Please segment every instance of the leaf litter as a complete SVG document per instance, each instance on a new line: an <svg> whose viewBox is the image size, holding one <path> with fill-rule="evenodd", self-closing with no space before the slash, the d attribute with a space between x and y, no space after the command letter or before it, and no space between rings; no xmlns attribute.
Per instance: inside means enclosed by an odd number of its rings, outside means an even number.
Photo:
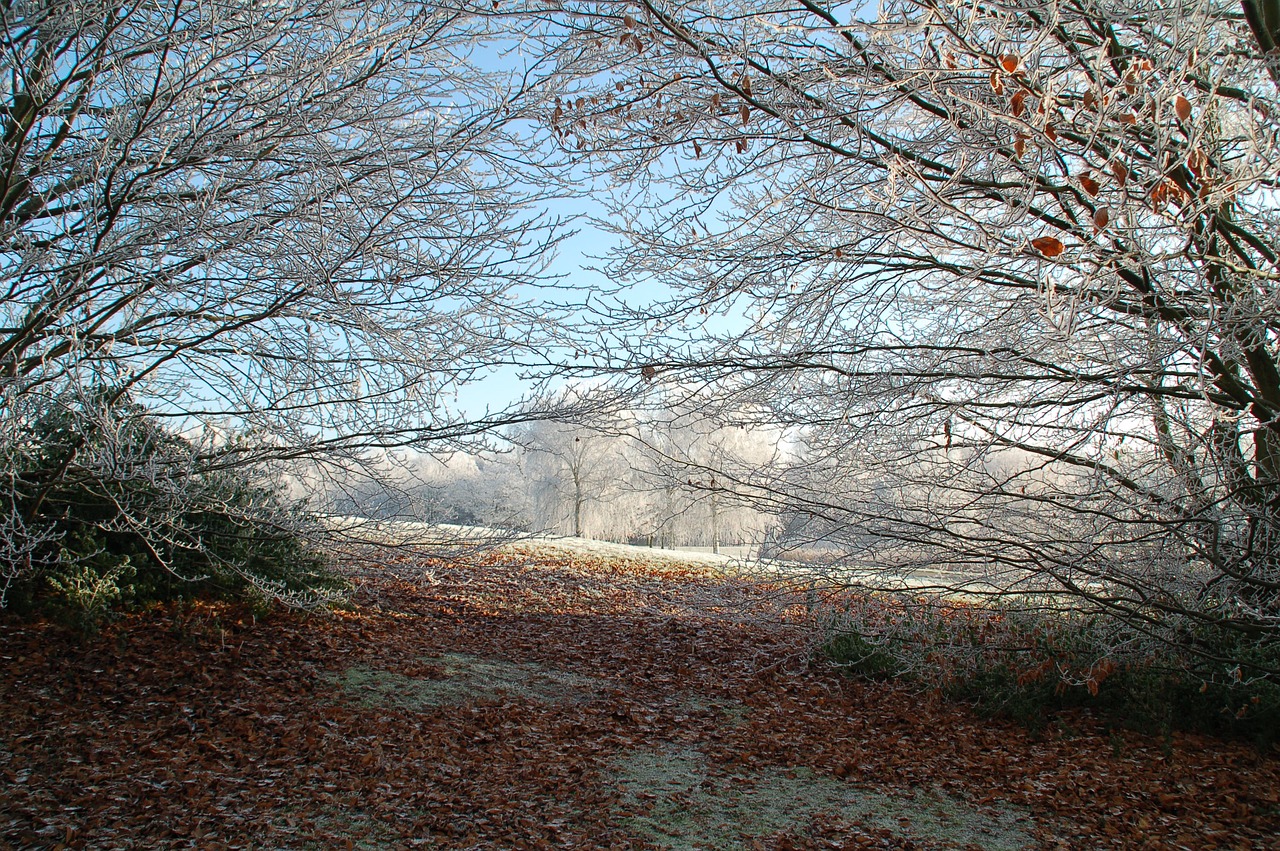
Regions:
<svg viewBox="0 0 1280 851"><path fill-rule="evenodd" d="M524 546L459 561L404 564L362 579L352 608L323 616L280 614L262 618L235 606L201 604L155 609L126 616L89 642L48 623L0 623L0 846L19 848L913 848L1268 848L1280 830L1280 777L1275 752L1187 733L1162 739L1109 730L1086 715L1069 715L1040 735L900 684L851 680L809 659L814 635L801 606L783 592L666 559L647 560Z"/></svg>

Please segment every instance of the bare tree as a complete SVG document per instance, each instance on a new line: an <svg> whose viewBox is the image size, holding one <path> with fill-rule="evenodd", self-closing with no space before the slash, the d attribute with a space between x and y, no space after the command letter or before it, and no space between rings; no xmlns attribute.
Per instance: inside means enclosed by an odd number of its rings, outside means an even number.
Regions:
<svg viewBox="0 0 1280 851"><path fill-rule="evenodd" d="M501 414L464 417L448 406L451 389L495 364L544 360L540 343L555 314L515 292L536 282L552 234L526 211L552 161L526 117L542 107L536 60L494 60L506 34L491 5L366 3L337 0L262 2L36 0L0 4L4 27L0 82L0 436L8 454L30 445L32 424L52 410L80 410L91 431L109 432L111 409L130 397L198 438L189 462L202 471L299 457L346 459L363 448L461 440L508 418ZM19 572L44 532L30 525L50 483L15 482L26 508L1 522L6 576ZM73 445L56 477L130 476L122 454L81 452Z"/></svg>
<svg viewBox="0 0 1280 851"><path fill-rule="evenodd" d="M980 5L894 0L874 9L801 0L758 3L643 0L635 4L589 3L572 23L598 67L550 124L623 186L612 222L631 241L613 273L660 280L675 292L668 302L633 313L620 304L606 321L631 323L646 339L616 352L615 368L697 382L770 406L775 420L803 431L810 464L775 482L772 498L821 522L863 569L981 573L991 589L1069 597L1135 632L1235 663L1232 643L1275 643L1280 625L1280 219L1276 204L1280 102L1263 49L1237 5L1217 0L1061 0ZM728 330L698 343L707 314L728 316Z"/></svg>
<svg viewBox="0 0 1280 851"><path fill-rule="evenodd" d="M609 516L611 503L622 491L622 481L628 472L624 443L617 435L583 422L547 422L533 423L513 438L523 452L522 466L533 493L536 526L547 529L558 528L576 537L590 537L605 534L617 538L618 524Z"/></svg>

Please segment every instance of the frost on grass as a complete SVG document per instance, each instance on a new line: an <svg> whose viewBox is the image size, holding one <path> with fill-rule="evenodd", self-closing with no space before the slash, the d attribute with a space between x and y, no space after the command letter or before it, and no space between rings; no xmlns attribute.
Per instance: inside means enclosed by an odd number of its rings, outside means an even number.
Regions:
<svg viewBox="0 0 1280 851"><path fill-rule="evenodd" d="M461 703L469 700L499 697L503 695L551 703L573 702L588 697L598 683L595 679L528 663L517 663L462 654L447 654L421 660L431 674L427 676L409 676L396 672L365 666L351 667L332 678L349 694L365 705L391 704L411 709Z"/></svg>
<svg viewBox="0 0 1280 851"><path fill-rule="evenodd" d="M755 847L758 839L794 831L802 833L816 817L833 817L868 830L888 829L919 841L961 848L976 847L993 851L1018 851L1035 845L1029 817L1018 809L980 809L942 793L922 791L911 794L894 795L819 776L808 770L780 768L726 776L711 776L705 758L695 750L631 751L615 763L615 778L621 790L626 823L638 836L669 849L743 849Z"/></svg>

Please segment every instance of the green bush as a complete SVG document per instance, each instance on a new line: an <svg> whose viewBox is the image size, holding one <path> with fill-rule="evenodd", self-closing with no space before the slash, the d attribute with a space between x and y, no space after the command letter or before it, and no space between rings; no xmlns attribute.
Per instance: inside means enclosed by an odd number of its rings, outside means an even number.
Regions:
<svg viewBox="0 0 1280 851"><path fill-rule="evenodd" d="M935 688L940 682L945 695L973 703L984 713L1013 718L1032 729L1040 729L1062 710L1084 707L1115 725L1166 735L1176 728L1253 738L1261 745L1271 745L1280 731L1280 683L1262 671L1280 667L1280 647L1264 638L1202 626L1187 631L1185 646L1152 645L1095 614L940 603L884 596L845 604L838 617L831 617L819 655L854 674L874 679L901 678Z"/></svg>
<svg viewBox="0 0 1280 851"><path fill-rule="evenodd" d="M270 598L301 606L314 605L339 596L344 585L306 538L312 525L299 505L289 505L242 468L208 469L195 445L161 427L142 407L127 402L107 403L102 395L89 401L66 402L27 423L15 445L2 448L11 465L13 488L0 496L0 509L41 532L45 543L28 557L32 569L11 578L4 601L11 609L59 614L91 630L115 607L194 597Z"/></svg>

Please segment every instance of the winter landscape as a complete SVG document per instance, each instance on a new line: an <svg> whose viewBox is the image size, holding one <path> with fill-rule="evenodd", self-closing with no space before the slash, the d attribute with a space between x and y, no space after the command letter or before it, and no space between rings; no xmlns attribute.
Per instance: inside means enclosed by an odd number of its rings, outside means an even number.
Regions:
<svg viewBox="0 0 1280 851"><path fill-rule="evenodd" d="M0 3L0 478L0 846L16 848L1272 849L1280 826L1280 0L1022 0L980 5L934 0L425 0L33 0Z"/></svg>

